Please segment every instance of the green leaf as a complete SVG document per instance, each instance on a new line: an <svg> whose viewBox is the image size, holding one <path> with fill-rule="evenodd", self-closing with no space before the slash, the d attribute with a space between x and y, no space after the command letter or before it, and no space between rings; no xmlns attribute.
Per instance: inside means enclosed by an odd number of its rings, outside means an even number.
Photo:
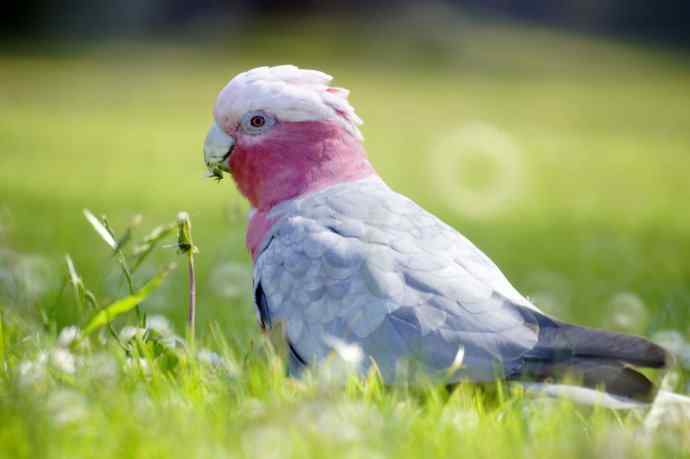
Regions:
<svg viewBox="0 0 690 459"><path fill-rule="evenodd" d="M65 255L66 264L67 264L70 281L74 287L75 286L81 283L81 279L76 270L74 263L69 254Z"/></svg>
<svg viewBox="0 0 690 459"><path fill-rule="evenodd" d="M80 314L83 310L85 298L85 293L86 289L82 279L77 271L73 261L68 253L65 258L68 269L68 273L70 284L71 282L74 297L75 304L78 308Z"/></svg>
<svg viewBox="0 0 690 459"><path fill-rule="evenodd" d="M91 212L87 209L83 209L83 214L87 220L102 239L114 250L118 247L116 240L106 226Z"/></svg>
<svg viewBox="0 0 690 459"><path fill-rule="evenodd" d="M132 294L116 301L107 306L96 314L84 328L84 335L88 335L99 328L107 324L120 315L129 311L144 300L159 287L162 282L175 267L172 263L152 278L143 286L138 290Z"/></svg>

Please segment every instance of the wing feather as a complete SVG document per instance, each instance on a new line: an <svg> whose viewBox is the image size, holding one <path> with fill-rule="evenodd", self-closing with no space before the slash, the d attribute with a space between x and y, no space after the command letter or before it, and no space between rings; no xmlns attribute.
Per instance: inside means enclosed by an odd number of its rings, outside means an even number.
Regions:
<svg viewBox="0 0 690 459"><path fill-rule="evenodd" d="M463 368L456 375L477 380L492 380L497 369L511 373L522 355L535 346L539 331L518 312L517 307L536 308L513 288L496 266L467 239L408 199L392 191L382 181L370 179L335 186L280 205L270 215L276 222L267 236L275 241L267 244L257 258L254 281L264 290L266 317L287 322L287 336L293 351L304 364L317 361L329 352L329 336L360 345L368 356L375 360L387 381L394 381L399 368L405 361L416 360L430 374L443 374L452 366L460 348L464 350Z"/></svg>

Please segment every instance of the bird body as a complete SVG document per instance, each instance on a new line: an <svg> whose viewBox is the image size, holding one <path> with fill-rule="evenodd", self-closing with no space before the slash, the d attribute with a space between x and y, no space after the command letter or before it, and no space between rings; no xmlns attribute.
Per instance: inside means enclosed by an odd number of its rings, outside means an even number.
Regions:
<svg viewBox="0 0 690 459"><path fill-rule="evenodd" d="M452 379L464 376L483 381L494 379L497 364L511 373L517 370L515 361L538 341L535 331L527 326L517 307L533 309L532 305L514 289L486 256L457 232L403 196L393 191L377 176L338 184L279 204L267 216L273 223L256 252L255 287L268 307L259 313L263 325L277 321L286 321L286 338L301 362L314 362L324 358L330 351L328 336L359 345L376 363L387 382L395 379L398 364L413 360L423 363L428 374L445 375L461 351L464 365Z"/></svg>
<svg viewBox="0 0 690 459"><path fill-rule="evenodd" d="M566 324L544 314L510 284L497 266L463 235L404 196L394 191L380 178L368 160L357 125L362 123L347 101L348 91L328 86L330 77L320 72L301 70L293 66L255 68L234 78L220 94L214 113L215 122L206 141L205 156L208 168L230 171L239 189L253 207L246 242L255 262L253 291L259 322L264 329L282 323L289 350L289 373L299 375L307 366L319 364L332 350L334 341L357 346L366 357L359 368L364 373L375 363L385 382L393 384L410 377L410 368L429 379L451 383L466 379L473 381L491 381L497 378L543 381L573 376L589 387L602 386L611 393L637 399L648 399L655 389L649 380L630 366L664 367L668 358L665 350L644 339Z"/></svg>

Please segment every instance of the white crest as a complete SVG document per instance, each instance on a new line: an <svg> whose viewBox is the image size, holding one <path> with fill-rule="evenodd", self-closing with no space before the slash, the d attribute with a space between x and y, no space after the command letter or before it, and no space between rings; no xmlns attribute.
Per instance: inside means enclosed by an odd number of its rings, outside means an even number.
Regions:
<svg viewBox="0 0 690 459"><path fill-rule="evenodd" d="M359 140L363 138L357 126L363 123L347 99L349 91L343 88L329 86L332 76L316 70L301 69L293 65L282 65L271 67L259 67L239 74L232 79L219 94L214 111L215 120L225 128L235 125L246 112L254 110L264 110L275 115L279 120L288 121L334 120Z"/></svg>

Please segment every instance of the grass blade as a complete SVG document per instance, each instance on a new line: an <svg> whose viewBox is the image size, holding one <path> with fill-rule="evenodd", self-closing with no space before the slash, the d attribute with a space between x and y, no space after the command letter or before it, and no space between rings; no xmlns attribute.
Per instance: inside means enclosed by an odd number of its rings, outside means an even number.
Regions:
<svg viewBox="0 0 690 459"><path fill-rule="evenodd" d="M111 233L101 221L91 212L87 209L83 209L83 213L88 222L89 222L100 237L114 250L119 246Z"/></svg>
<svg viewBox="0 0 690 459"><path fill-rule="evenodd" d="M68 253L65 257L66 265L67 263L69 277L71 282L73 286L75 286L81 283L81 279L77 272L73 261L70 255Z"/></svg>
<svg viewBox="0 0 690 459"><path fill-rule="evenodd" d="M162 240L172 233L178 227L178 223L168 223L170 224L161 225L155 228L145 238L142 244L136 247L133 254L136 258L132 266L131 272L135 273L143 262Z"/></svg>
<svg viewBox="0 0 690 459"><path fill-rule="evenodd" d="M77 271L71 256L68 253L65 258L68 269L68 274L69 280L72 286L74 297L75 304L80 314L83 312L84 306L84 294L85 288L82 280L80 276Z"/></svg>
<svg viewBox="0 0 690 459"><path fill-rule="evenodd" d="M118 316L129 311L144 300L157 289L170 272L174 269L175 265L173 264L158 273L143 286L139 290L128 296L117 300L98 312L89 322L84 329L84 334L88 335L99 328L109 323Z"/></svg>

